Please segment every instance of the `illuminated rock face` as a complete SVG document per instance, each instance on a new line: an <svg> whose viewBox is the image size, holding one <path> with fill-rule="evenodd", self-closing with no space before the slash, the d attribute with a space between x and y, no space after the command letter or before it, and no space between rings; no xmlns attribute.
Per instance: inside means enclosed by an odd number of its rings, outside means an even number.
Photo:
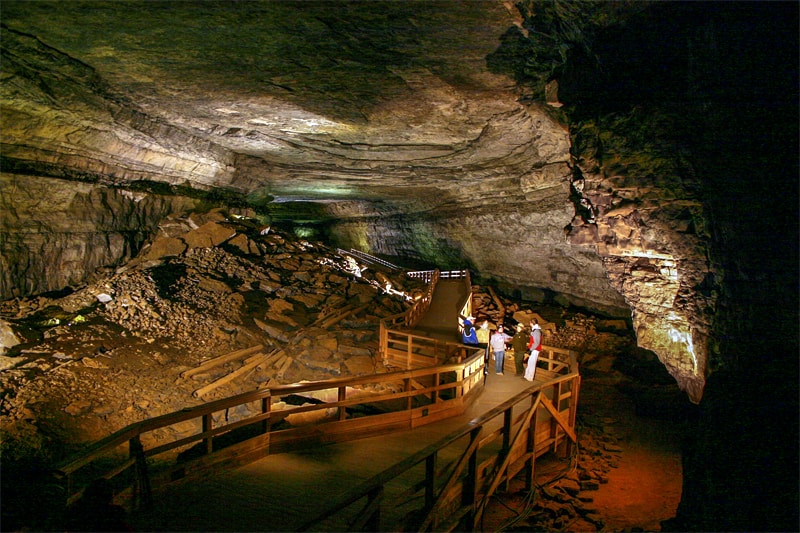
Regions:
<svg viewBox="0 0 800 533"><path fill-rule="evenodd" d="M716 300L716 292L703 289L713 275L708 262L710 237L705 230L705 214L702 206L679 180L664 176L658 185L631 187L629 179L624 176L607 177L593 169L604 170L601 164L587 155L581 162L580 182L576 186L590 211L591 223L586 222L587 216L579 214L573 219L568 236L573 244L593 247L603 258L603 263L612 286L623 295L630 309L639 345L655 352L670 373L693 401L699 401L702 395L709 359L708 346Z"/></svg>

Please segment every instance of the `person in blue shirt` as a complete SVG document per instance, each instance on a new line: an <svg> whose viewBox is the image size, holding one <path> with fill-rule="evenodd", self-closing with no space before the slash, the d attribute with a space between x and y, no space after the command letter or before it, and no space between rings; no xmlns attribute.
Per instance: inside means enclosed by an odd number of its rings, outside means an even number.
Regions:
<svg viewBox="0 0 800 533"><path fill-rule="evenodd" d="M470 315L464 319L463 323L462 336L462 341L464 344L477 346L479 344L476 332L473 323L474 317Z"/></svg>

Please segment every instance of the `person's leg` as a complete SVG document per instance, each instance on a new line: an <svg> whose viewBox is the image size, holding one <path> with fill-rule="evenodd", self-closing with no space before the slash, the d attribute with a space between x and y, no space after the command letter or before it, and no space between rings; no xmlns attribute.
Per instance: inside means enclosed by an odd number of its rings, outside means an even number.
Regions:
<svg viewBox="0 0 800 533"><path fill-rule="evenodd" d="M504 362L504 351L495 351L495 356L496 374L503 374Z"/></svg>
<svg viewBox="0 0 800 533"><path fill-rule="evenodd" d="M533 381L536 369L539 351L537 350L532 350L530 355L528 361L525 373L524 378L529 381Z"/></svg>

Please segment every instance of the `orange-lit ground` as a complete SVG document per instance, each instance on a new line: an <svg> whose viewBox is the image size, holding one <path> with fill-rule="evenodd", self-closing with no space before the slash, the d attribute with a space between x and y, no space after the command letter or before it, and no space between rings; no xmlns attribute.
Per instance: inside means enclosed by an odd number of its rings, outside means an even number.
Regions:
<svg viewBox="0 0 800 533"><path fill-rule="evenodd" d="M604 531L612 532L633 531L661 531L661 521L674 517L681 496L682 476L679 421L638 416L630 399L616 388L614 380L598 380L586 379L581 388L581 409L606 419L608 431L617 438L616 444L622 449L618 466L609 470L606 483L600 485L599 490L581 492L579 497L593 500L585 503L603 522L602 528L578 515L563 520L555 530L577 532ZM522 481L515 481L508 492L496 499L484 519L483 531L492 531L504 527L509 531L533 531L528 520L523 519L513 523L515 516L524 512L524 493L518 492L523 486ZM540 469L542 477L552 477L564 469L564 464L553 464Z"/></svg>
<svg viewBox="0 0 800 533"><path fill-rule="evenodd" d="M669 422L642 419L632 416L630 428L630 440L620 444L623 449L618 468L610 470L607 484L601 485L599 490L595 492L593 504L604 519L608 531L629 531L633 528L640 528L646 531L660 531L660 521L674 517L681 495L681 459L677 444L671 440L669 429L660 427Z"/></svg>

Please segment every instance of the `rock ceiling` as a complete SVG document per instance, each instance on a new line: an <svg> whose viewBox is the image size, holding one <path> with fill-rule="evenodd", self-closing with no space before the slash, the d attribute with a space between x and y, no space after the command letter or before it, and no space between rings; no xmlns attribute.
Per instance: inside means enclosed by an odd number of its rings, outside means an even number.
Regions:
<svg viewBox="0 0 800 533"><path fill-rule="evenodd" d="M245 2L182 2L144 3L9 3L4 9L4 24L26 34L4 31L3 150L5 165L28 173L120 184L144 180L205 190L222 189L246 195L251 206L266 202L272 215L297 220L336 220L330 231L340 242L391 255L410 256L449 267L468 266L496 279L531 289L545 287L569 296L569 300L618 314L627 308L622 298L608 283L598 257L592 251L570 247L563 234L574 214L569 196L569 131L542 107L521 105L512 79L489 72L485 57L498 48L501 34L519 22L519 14L501 2L437 2ZM489 240L506 250L503 256L486 252ZM41 290L44 286L30 281L22 292ZM20 280L6 280L5 294Z"/></svg>
<svg viewBox="0 0 800 533"><path fill-rule="evenodd" d="M371 2L292 1L262 2L34 2L10 0L3 3L2 54L2 221L9 238L2 246L2 297L22 296L79 283L95 269L129 260L153 233L160 219L197 205L197 201L159 195L158 183L185 191L225 192L274 217L315 224L334 242L379 254L423 260L447 268L469 267L476 275L536 302L549 298L632 319L641 346L654 350L694 401L700 399L705 378L714 294L695 290L710 278L704 216L690 180L669 174L643 180L602 164L596 151L585 150L576 159L565 117L555 107L523 97L515 80L490 70L486 62L509 32L525 34L521 13L509 2L482 0L443 0ZM588 218L577 201L590 208Z"/></svg>
<svg viewBox="0 0 800 533"><path fill-rule="evenodd" d="M111 151L118 143L150 149L148 162L159 167L157 180L190 181L197 187L227 186L248 192L264 187L280 198L408 199L451 187L458 171L480 180L482 167L494 167L497 160L526 149L536 128L516 101L511 80L487 72L485 57L497 47L499 35L514 21L503 5L495 2L409 2L363 3L315 2L172 2L140 3L11 3L4 10L4 21L90 67L107 86L94 86L94 101L80 103L96 112L93 120L107 125L98 133ZM49 84L79 83L92 74L63 57L54 60L39 42L20 45L39 49L38 58L25 57L24 69L62 69ZM155 122L151 140L131 132L149 127L121 114L136 112ZM498 145L496 130L507 131L522 128L521 138ZM76 87L72 100L85 100Z"/></svg>

